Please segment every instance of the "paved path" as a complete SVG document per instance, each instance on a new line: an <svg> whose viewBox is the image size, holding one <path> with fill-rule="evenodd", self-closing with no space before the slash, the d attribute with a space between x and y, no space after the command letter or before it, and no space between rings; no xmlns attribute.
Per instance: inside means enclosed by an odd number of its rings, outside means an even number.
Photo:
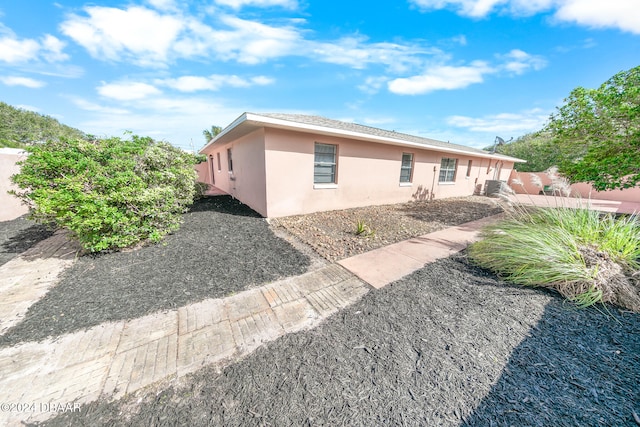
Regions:
<svg viewBox="0 0 640 427"><path fill-rule="evenodd" d="M43 420L55 414L41 410L54 405L90 402L101 397L117 398L158 381L167 379L171 380L210 364L225 365L249 353L263 343L273 340L286 333L312 327L328 316L356 301L369 291L369 287L340 266L333 263L321 269L254 289L248 290L224 299L210 299L175 310L153 314L135 320L105 323L84 331L73 333L38 343L31 342L0 350L0 403L33 403L34 412L30 414L4 411L0 413L0 425L17 425L24 420L32 421Z"/></svg>
<svg viewBox="0 0 640 427"><path fill-rule="evenodd" d="M59 231L50 238L37 244L17 257L0 266L0 335L5 333L7 329L19 322L32 304L42 298L46 293L57 281L58 275L73 262L78 248L68 240L66 233Z"/></svg>
<svg viewBox="0 0 640 427"><path fill-rule="evenodd" d="M105 323L90 329L39 342L30 342L0 350L0 403L28 404L33 413L0 411L0 425L16 425L23 421L40 421L56 414L43 409L89 402L102 398L117 398L162 380L170 381L210 364L222 367L249 353L262 344L288 333L315 326L326 317L355 302L371 289L364 281L378 288L398 279L437 259L445 257L464 248L476 238L479 228L496 217L492 217L433 233L346 259L337 264L327 265L308 273L245 291L224 299L210 299L174 310L151 314L135 320ZM7 277L0 292L16 296L0 314L3 327L17 322L31 304L44 295L59 272L72 262L73 252L60 236L56 235L9 263L1 270ZM43 283L33 294L26 291L29 283ZM13 305L20 308L14 313L8 309Z"/></svg>
<svg viewBox="0 0 640 427"><path fill-rule="evenodd" d="M479 230L485 225L497 220L501 215L496 215L438 231L377 249L339 261L339 263L360 278L376 288L380 288L409 274L421 268L426 264L451 255L464 249L478 238Z"/></svg>

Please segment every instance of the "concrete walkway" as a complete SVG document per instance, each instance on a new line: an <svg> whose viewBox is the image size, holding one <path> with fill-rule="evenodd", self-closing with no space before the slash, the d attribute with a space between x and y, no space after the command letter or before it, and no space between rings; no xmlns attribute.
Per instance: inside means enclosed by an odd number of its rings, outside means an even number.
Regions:
<svg viewBox="0 0 640 427"><path fill-rule="evenodd" d="M174 310L151 314L135 320L105 323L90 329L39 342L30 342L0 350L0 403L30 404L30 412L3 410L0 414L0 425L16 425L23 421L41 421L55 415L53 408L77 408L74 404L86 403L102 398L117 398L159 381L172 381L211 363L221 368L248 354L262 344L291 332L313 327L330 315L358 300L371 289L365 282L379 288L408 274L439 258L445 257L464 248L475 239L480 226L496 219L492 217L433 233L346 259L337 264L327 265L303 275L286 279L221 299L210 299ZM72 262L73 252L60 235L56 235L2 267L2 296L13 295L13 299L0 311L3 328L16 323L31 304L41 297L55 281L56 275ZM30 284L43 283L35 293L26 292ZM11 311L11 305L19 308Z"/></svg>
<svg viewBox="0 0 640 427"><path fill-rule="evenodd" d="M497 220L502 215L496 215L442 230L387 246L358 255L339 261L341 265L366 282L376 288L380 288L409 274L421 268L426 264L451 255L464 249L471 243L477 240L480 229L485 225Z"/></svg>

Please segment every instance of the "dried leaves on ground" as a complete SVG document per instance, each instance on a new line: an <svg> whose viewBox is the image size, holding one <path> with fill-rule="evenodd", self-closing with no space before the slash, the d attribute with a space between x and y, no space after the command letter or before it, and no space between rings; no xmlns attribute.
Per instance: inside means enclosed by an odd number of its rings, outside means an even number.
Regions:
<svg viewBox="0 0 640 427"><path fill-rule="evenodd" d="M309 245L320 255L331 261L335 261L366 252L370 250L460 224L500 213L502 210L495 199L479 196L412 202L402 204L372 206L335 211L321 212L311 214L278 218L271 220L273 226L283 228ZM358 222L362 224L365 231L358 233Z"/></svg>

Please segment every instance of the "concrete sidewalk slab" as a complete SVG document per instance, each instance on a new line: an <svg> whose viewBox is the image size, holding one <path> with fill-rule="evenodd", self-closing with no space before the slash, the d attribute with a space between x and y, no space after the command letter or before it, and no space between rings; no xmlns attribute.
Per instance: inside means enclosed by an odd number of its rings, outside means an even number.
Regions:
<svg viewBox="0 0 640 427"><path fill-rule="evenodd" d="M496 215L442 230L377 249L339 261L339 264L375 288L380 288L401 278L421 268L426 264L449 256L466 248L468 244L476 240L480 229L484 226L498 220L502 215Z"/></svg>

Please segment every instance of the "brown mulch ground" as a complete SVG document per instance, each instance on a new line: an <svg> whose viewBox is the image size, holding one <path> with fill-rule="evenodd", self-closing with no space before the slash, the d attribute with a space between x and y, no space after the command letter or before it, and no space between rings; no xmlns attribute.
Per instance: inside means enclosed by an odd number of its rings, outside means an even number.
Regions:
<svg viewBox="0 0 640 427"><path fill-rule="evenodd" d="M321 212L311 214L278 218L271 221L272 226L285 229L310 246L319 254L330 261L336 261L394 243L503 212L496 199L479 196L433 200L390 205L372 206L335 211ZM358 221L364 221L370 232L356 235Z"/></svg>

